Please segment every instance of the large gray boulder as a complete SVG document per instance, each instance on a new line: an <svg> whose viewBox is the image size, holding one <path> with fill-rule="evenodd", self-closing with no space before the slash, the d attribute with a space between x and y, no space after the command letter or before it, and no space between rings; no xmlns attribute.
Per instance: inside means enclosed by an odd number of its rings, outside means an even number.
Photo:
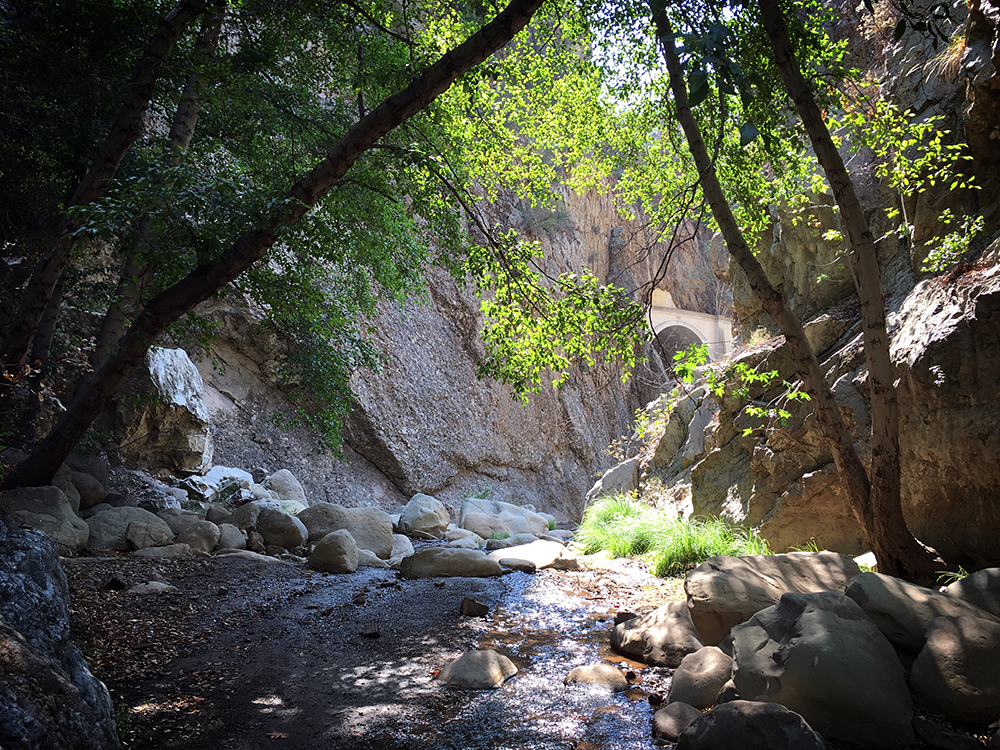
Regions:
<svg viewBox="0 0 1000 750"><path fill-rule="evenodd" d="M995 616L958 598L947 596L936 591L889 576L866 571L852 579L846 588L846 594L860 605L888 639L901 650L914 654L918 653L924 645L927 630L938 617L977 617L1000 623Z"/></svg>
<svg viewBox="0 0 1000 750"><path fill-rule="evenodd" d="M0 513L0 591L5 592L0 598L0 680L0 744L7 750L82 748L89 750L109 750L118 747L112 703L106 687L91 674L79 651L69 640L69 591L66 578L48 538L36 530L19 528L14 520Z"/></svg>
<svg viewBox="0 0 1000 750"><path fill-rule="evenodd" d="M296 477L287 469L281 469L263 480L260 485L277 495L283 508L289 513L298 512L309 506L303 487Z"/></svg>
<svg viewBox="0 0 1000 750"><path fill-rule="evenodd" d="M85 509L93 507L101 503L106 499L108 492L106 484L102 484L99 479L88 473L74 470L71 474L71 480L80 497L80 508Z"/></svg>
<svg viewBox="0 0 1000 750"><path fill-rule="evenodd" d="M358 549L354 539L346 529L338 529L327 534L317 543L310 554L309 567L322 572L337 573L352 573L357 570L359 564Z"/></svg>
<svg viewBox="0 0 1000 750"><path fill-rule="evenodd" d="M408 578L447 577L493 577L502 575L503 570L499 563L490 559L482 551L448 547L437 547L422 550L402 560L399 566L399 573Z"/></svg>
<svg viewBox="0 0 1000 750"><path fill-rule="evenodd" d="M732 676L733 659L716 646L708 646L684 657L679 666L673 674L668 694L668 703L679 702L687 704L699 709L714 706L719 693Z"/></svg>
<svg viewBox="0 0 1000 750"><path fill-rule="evenodd" d="M136 370L123 388L117 404L117 418L123 458L129 463L150 468L160 468L179 473L204 473L212 464L213 446L201 375L184 350L151 347L147 353L144 365Z"/></svg>
<svg viewBox="0 0 1000 750"><path fill-rule="evenodd" d="M653 739L657 744L668 743L675 743L683 731L695 720L701 717L702 713L697 709L687 704L679 702L674 702L666 705L657 710L654 714L652 722Z"/></svg>
<svg viewBox="0 0 1000 750"><path fill-rule="evenodd" d="M237 508L226 521L244 531L255 528L263 508L255 502L249 502Z"/></svg>
<svg viewBox="0 0 1000 750"><path fill-rule="evenodd" d="M639 459L631 458L606 471L587 494L586 499L588 503L600 497L616 493L624 493L639 489Z"/></svg>
<svg viewBox="0 0 1000 750"><path fill-rule="evenodd" d="M993 567L977 571L947 586L941 593L969 603L996 616L1000 617L1000 568Z"/></svg>
<svg viewBox="0 0 1000 750"><path fill-rule="evenodd" d="M304 524L297 518L281 510L264 509L258 518L256 527L267 545L275 545L287 549L291 549L305 545L308 538L308 532Z"/></svg>
<svg viewBox="0 0 1000 750"><path fill-rule="evenodd" d="M392 557L393 543L392 520L388 513L376 507L348 508L332 503L323 502L313 505L299 512L297 518L306 526L310 543L320 539L331 531L342 529L349 531L360 549L368 549L384 560Z"/></svg>
<svg viewBox="0 0 1000 750"><path fill-rule="evenodd" d="M644 615L630 619L616 625L611 634L611 645L614 650L648 664L656 666L678 667L685 656L701 649L703 645L691 620L686 602L674 600Z"/></svg>
<svg viewBox="0 0 1000 750"><path fill-rule="evenodd" d="M692 721L679 736L675 750L825 750L826 746L822 736L812 729L802 716L778 704L737 700L720 706Z"/></svg>
<svg viewBox="0 0 1000 750"><path fill-rule="evenodd" d="M537 570L553 567L559 567L560 563L575 559L562 543L545 540L538 540L528 544L518 545L507 547L490 552L488 556L498 562L505 559L513 559L531 562Z"/></svg>
<svg viewBox="0 0 1000 750"><path fill-rule="evenodd" d="M509 658L492 650L473 650L467 652L440 670L436 677L441 680L468 690L498 689L505 680L517 673L517 668Z"/></svg>
<svg viewBox="0 0 1000 750"><path fill-rule="evenodd" d="M128 507L119 507L105 510L90 517L86 522L90 529L89 547L119 551L127 551L131 549L128 537L128 527L133 522L138 521L154 527L173 540L174 534L166 522L154 514L140 508Z"/></svg>
<svg viewBox="0 0 1000 750"><path fill-rule="evenodd" d="M951 720L986 725L1000 718L1000 623L980 618L960 617L941 617L933 621L927 632L927 641L913 665L910 678L910 685L920 705L930 712L942 715Z"/></svg>
<svg viewBox="0 0 1000 750"><path fill-rule="evenodd" d="M914 741L912 703L900 661L888 640L855 602L839 592L782 595L778 605L767 608L733 629L734 658L733 681L741 699L779 703L802 715L811 726L825 736L872 747L886 748L901 747Z"/></svg>
<svg viewBox="0 0 1000 750"><path fill-rule="evenodd" d="M749 619L753 614L777 603L782 595L789 592L804 593L827 591L844 591L848 581L861 572L854 560L847 556L829 552L794 552L783 554L734 557L716 556L699 565L687 575L684 584L692 621L705 645L718 645L734 626Z"/></svg>
<svg viewBox="0 0 1000 750"><path fill-rule="evenodd" d="M536 535L548 532L548 520L531 507L519 506L508 502L477 498L466 498L460 509L459 524L462 528L472 531L485 539L495 532L505 531L511 535L526 533Z"/></svg>
<svg viewBox="0 0 1000 750"><path fill-rule="evenodd" d="M136 550L168 545L173 543L174 535L160 526L156 526L140 521L133 521L128 524L126 531L126 539L130 547Z"/></svg>
<svg viewBox="0 0 1000 750"><path fill-rule="evenodd" d="M237 549L241 550L246 548L246 538L238 527L228 523L220 523L219 528L220 535L216 546L216 550Z"/></svg>
<svg viewBox="0 0 1000 750"><path fill-rule="evenodd" d="M194 551L206 554L211 553L216 547L221 535L220 527L209 521L202 519L196 519L185 526L176 537L176 544L186 544Z"/></svg>
<svg viewBox="0 0 1000 750"><path fill-rule="evenodd" d="M72 555L87 545L90 533L89 526L74 513L70 500L61 490L54 486L17 488L0 494L0 507L6 507L12 517L47 534L61 555Z"/></svg>
<svg viewBox="0 0 1000 750"><path fill-rule="evenodd" d="M421 536L425 538L442 538L447 530L450 522L450 516L447 509L442 503L432 496L419 493L413 496L401 512L398 526L401 532L409 536Z"/></svg>

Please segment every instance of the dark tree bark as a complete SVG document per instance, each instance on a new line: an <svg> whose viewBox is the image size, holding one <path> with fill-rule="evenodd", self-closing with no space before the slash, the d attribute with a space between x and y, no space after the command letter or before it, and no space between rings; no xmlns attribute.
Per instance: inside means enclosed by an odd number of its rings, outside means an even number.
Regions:
<svg viewBox="0 0 1000 750"><path fill-rule="evenodd" d="M181 0L162 21L145 48L143 56L137 66L123 104L96 157L67 203L67 208L87 205L100 197L115 174L122 159L142 130L142 121L161 69L177 42L188 27L206 8L208 0ZM0 351L0 361L10 364L23 360L40 321L51 301L75 243L73 235L79 224L69 216L64 216L53 239L33 275Z"/></svg>
<svg viewBox="0 0 1000 750"><path fill-rule="evenodd" d="M764 309L777 323L793 356L796 371L813 403L814 415L828 443L852 509L866 539L877 556L880 570L892 574L908 571L910 576L923 574L924 570L914 571L899 558L897 547L885 543L884 525L872 500L872 489L868 474L853 445L853 440L814 353L808 345L801 323L789 309L783 295L769 281L747 243L727 201L699 127L689 107L686 85L674 46L671 26L665 14L661 12L655 19L668 71L677 114L699 173L703 192L723 235L731 255L745 273L752 290Z"/></svg>
<svg viewBox="0 0 1000 750"><path fill-rule="evenodd" d="M321 199L364 153L374 147L381 138L427 107L458 78L508 43L530 20L544 0L515 0L480 30L425 69L409 86L388 98L358 122L329 150L325 158L285 193L286 205L274 214L267 226L245 233L215 260L201 265L146 304L88 388L82 391L46 438L41 441L28 459L17 466L8 476L3 487L46 485L115 391L140 362L155 338L176 320L244 272L278 240L282 230L295 223Z"/></svg>
<svg viewBox="0 0 1000 750"><path fill-rule="evenodd" d="M906 525L901 506L900 483L899 418L894 371L891 363L882 288L874 238L848 172L827 128L820 108L802 74L794 54L780 6L776 0L759 0L762 23L771 43L776 63L786 89L794 103L834 194L851 250L850 256L861 307L863 339L868 370L872 423L870 481L870 504L874 527L868 539L879 562L879 572L910 579L932 573L936 565L931 554L913 536Z"/></svg>

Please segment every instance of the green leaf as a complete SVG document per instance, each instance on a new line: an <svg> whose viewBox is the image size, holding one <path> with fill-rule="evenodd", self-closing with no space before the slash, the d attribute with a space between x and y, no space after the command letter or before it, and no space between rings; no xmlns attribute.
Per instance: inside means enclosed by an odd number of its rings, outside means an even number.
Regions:
<svg viewBox="0 0 1000 750"><path fill-rule="evenodd" d="M745 147L756 139L760 134L758 129L753 123L747 122L740 127L740 146Z"/></svg>
<svg viewBox="0 0 1000 750"><path fill-rule="evenodd" d="M666 0L650 0L649 4L651 11L652 15L655 17L659 15L665 11L667 3Z"/></svg>
<svg viewBox="0 0 1000 750"><path fill-rule="evenodd" d="M693 108L705 100L709 92L708 79L707 73L703 71L696 71L691 76L689 80L689 106Z"/></svg>
<svg viewBox="0 0 1000 750"><path fill-rule="evenodd" d="M905 32L906 28L906 19L900 19L896 26L894 31L893 38L894 42L898 42L902 37Z"/></svg>

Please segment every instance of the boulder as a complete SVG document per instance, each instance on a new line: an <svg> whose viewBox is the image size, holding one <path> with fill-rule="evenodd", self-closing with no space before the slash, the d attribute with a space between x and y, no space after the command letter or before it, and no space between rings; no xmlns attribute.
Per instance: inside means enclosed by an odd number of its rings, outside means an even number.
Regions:
<svg viewBox="0 0 1000 750"><path fill-rule="evenodd" d="M79 491L76 486L72 481L72 471L67 465L63 464L52 479L51 485L60 488L69 500L74 513L79 514L81 510L81 499Z"/></svg>
<svg viewBox="0 0 1000 750"><path fill-rule="evenodd" d="M1000 568L987 568L971 574L949 585L943 589L942 593L969 603L996 616L1000 617Z"/></svg>
<svg viewBox="0 0 1000 750"><path fill-rule="evenodd" d="M183 474L204 472L211 464L213 448L202 378L184 350L152 347L147 352L144 365L136 370L121 390L116 414L123 458L129 463Z"/></svg>
<svg viewBox="0 0 1000 750"><path fill-rule="evenodd" d="M345 528L327 533L315 546L310 555L309 562L310 567L321 572L338 573L352 573L358 569L358 550L355 541L349 532Z"/></svg>
<svg viewBox="0 0 1000 750"><path fill-rule="evenodd" d="M720 706L692 721L679 736L675 750L825 750L826 746L822 736L812 729L802 716L778 704L737 700Z"/></svg>
<svg viewBox="0 0 1000 750"><path fill-rule="evenodd" d="M505 680L517 673L517 668L509 658L495 651L486 649L468 651L439 671L436 678L467 690L498 689Z"/></svg>
<svg viewBox="0 0 1000 750"><path fill-rule="evenodd" d="M716 646L708 646L684 657L672 678L667 699L668 703L679 702L687 704L699 709L711 707L715 704L719 693L732 676L733 659Z"/></svg>
<svg viewBox="0 0 1000 750"><path fill-rule="evenodd" d="M1000 718L1000 623L982 618L960 616L956 617L942 617L934 620L928 630L926 643L914 662L910 677L910 685L919 704L930 712L942 715L950 720L985 725Z"/></svg>
<svg viewBox="0 0 1000 750"><path fill-rule="evenodd" d="M190 476L181 483L181 488L189 494L191 498L204 502L231 502L242 497L242 491L250 488L252 484L252 476L244 470L232 467L214 466L202 476Z"/></svg>
<svg viewBox="0 0 1000 750"><path fill-rule="evenodd" d="M599 497L616 493L625 493L639 489L639 458L631 458L610 469L598 480L587 494L586 499L588 503Z"/></svg>
<svg viewBox="0 0 1000 750"><path fill-rule="evenodd" d="M692 706L681 702L672 702L658 709L653 716L652 725L653 739L657 744L668 743L675 743L682 732L695 720L701 717L702 713Z"/></svg>
<svg viewBox="0 0 1000 750"><path fill-rule="evenodd" d="M484 539L497 538L505 538L511 534L509 527L497 515L473 512L462 517L461 523L464 528Z"/></svg>
<svg viewBox="0 0 1000 750"><path fill-rule="evenodd" d="M390 559L402 559L410 556L414 554L414 548L410 538L402 534L393 534L393 544L391 552Z"/></svg>
<svg viewBox="0 0 1000 750"><path fill-rule="evenodd" d="M557 542L538 540L529 544L513 546L488 553L491 560L499 561L503 559L516 559L528 561L534 564L536 569L553 568L560 559L573 557L563 544Z"/></svg>
<svg viewBox="0 0 1000 750"><path fill-rule="evenodd" d="M733 628L734 652L733 680L741 699L779 703L802 715L811 726L825 736L872 747L887 748L904 746L914 741L912 705L902 666L890 643L855 601L836 591L810 594L784 594L777 605L758 612L748 622Z"/></svg>
<svg viewBox="0 0 1000 750"><path fill-rule="evenodd" d="M534 562L517 558L501 557L498 561L503 568L515 571L529 574L533 574L537 572L537 568Z"/></svg>
<svg viewBox="0 0 1000 750"><path fill-rule="evenodd" d="M74 513L70 500L61 490L54 486L17 488L0 494L0 507L6 507L11 516L18 521L44 532L52 541L58 553L62 555L72 555L87 545L90 533L88 525Z"/></svg>
<svg viewBox="0 0 1000 750"><path fill-rule="evenodd" d="M110 470L107 461L98 455L89 455L71 454L66 460L65 465L75 472L80 472L88 474L95 479L104 487L106 492L109 484Z"/></svg>
<svg viewBox="0 0 1000 750"><path fill-rule="evenodd" d="M251 502L243 505L236 509L230 516L227 522L244 531L255 528L262 510L261 506L255 502Z"/></svg>
<svg viewBox="0 0 1000 750"><path fill-rule="evenodd" d="M400 531L409 536L424 536L424 538L442 538L447 529L450 522L450 516L446 507L434 497L424 494L415 494L402 510L400 515L399 526Z"/></svg>
<svg viewBox="0 0 1000 750"><path fill-rule="evenodd" d="M691 620L686 602L674 601L660 607L647 614L629 619L616 625L611 634L611 647L618 652L654 666L678 667L685 656L701 649L703 645Z"/></svg>
<svg viewBox="0 0 1000 750"><path fill-rule="evenodd" d="M549 523L546 517L536 512L532 506L518 505L507 502L476 498L467 498L463 503L460 510L459 525L463 528L473 531L483 538L488 538L495 533L507 533L511 535L524 534L536 535L548 531ZM489 529L491 533L480 533Z"/></svg>
<svg viewBox="0 0 1000 750"><path fill-rule="evenodd" d="M88 473L77 471L73 471L71 475L71 480L80 497L80 508L84 509L92 507L104 502L108 493L106 484L102 484L100 480Z"/></svg>
<svg viewBox="0 0 1000 750"><path fill-rule="evenodd" d="M269 476L260 483L262 487L275 493L283 505L287 502L298 504L304 509L309 506L303 487L289 469L282 469Z"/></svg>
<svg viewBox="0 0 1000 750"><path fill-rule="evenodd" d="M358 562L358 567L369 567L385 569L390 567L389 563L379 557L369 550L361 548L357 548Z"/></svg>
<svg viewBox="0 0 1000 750"><path fill-rule="evenodd" d="M242 531L237 527L228 523L222 523L218 526L220 534L216 547L217 550L230 549L246 549L246 539Z"/></svg>
<svg viewBox="0 0 1000 750"><path fill-rule="evenodd" d="M393 554L393 543L392 522L388 513L376 507L348 508L332 503L323 502L313 505L300 512L297 517L307 528L310 543L319 539L331 531L342 529L349 531L360 549L368 549L382 559L389 559Z"/></svg>
<svg viewBox="0 0 1000 750"><path fill-rule="evenodd" d="M263 536L265 544L278 546L288 550L307 544L308 532L304 524L298 518L280 510L264 509L257 520L256 530Z"/></svg>
<svg viewBox="0 0 1000 750"><path fill-rule="evenodd" d="M126 551L130 549L127 533L129 524L135 521L142 522L159 529L159 533L167 533L172 540L174 535L168 524L156 515L140 508L122 507L111 509L95 515L87 520L90 531L89 547L121 551Z"/></svg>
<svg viewBox="0 0 1000 750"><path fill-rule="evenodd" d="M995 616L958 598L947 596L936 591L889 576L876 573L864 572L852 579L846 589L847 595L859 604L889 640L900 649L911 654L917 654L923 648L927 630L932 622L939 617L979 617L1000 623Z"/></svg>
<svg viewBox="0 0 1000 750"><path fill-rule="evenodd" d="M34 529L22 528L10 517L0 514L0 635L0 735L3 745L10 750L35 750L41 748L87 747L91 750L109 750L118 748L112 703L106 687L91 674L80 652L70 641L69 590L66 577L49 537Z"/></svg>
<svg viewBox="0 0 1000 750"><path fill-rule="evenodd" d="M176 537L176 543L187 544L193 551L208 554L215 549L221 535L220 528L212 522L202 519L196 519L185 526Z"/></svg>
<svg viewBox="0 0 1000 750"><path fill-rule="evenodd" d="M187 544L177 543L159 547L150 547L134 551L131 556L135 557L158 560L167 559L182 559L193 558L195 555L191 548Z"/></svg>
<svg viewBox="0 0 1000 750"><path fill-rule="evenodd" d="M161 518L175 535L179 534L184 530L192 523L203 520L201 516L192 511L181 509L169 508L160 511L156 513L157 517Z"/></svg>
<svg viewBox="0 0 1000 750"><path fill-rule="evenodd" d="M422 550L402 560L399 567L400 573L408 578L443 577L447 576L468 577L490 577L502 575L503 570L497 562L488 558L482 551L445 547L436 547Z"/></svg>
<svg viewBox="0 0 1000 750"><path fill-rule="evenodd" d="M620 692L628 689L629 685L628 681L619 669L609 664L602 663L576 667L572 669L564 679L564 684L568 685L575 684L581 684L600 687L615 692Z"/></svg>
<svg viewBox="0 0 1000 750"><path fill-rule="evenodd" d="M174 534L160 526L156 526L142 521L131 521L126 528L126 539L130 547L135 550L168 545L174 542Z"/></svg>
<svg viewBox="0 0 1000 750"><path fill-rule="evenodd" d="M699 565L687 575L684 584L692 621L705 645L718 645L734 625L747 620L755 613L777 603L782 595L789 592L807 593L825 591L843 591L850 579L861 571L851 557L829 552L794 552L783 554L734 557L716 556Z"/></svg>
<svg viewBox="0 0 1000 750"><path fill-rule="evenodd" d="M205 516L205 520L207 520L218 525L227 522L232 514L232 511L229 510L220 505L215 504L211 504L206 511Z"/></svg>

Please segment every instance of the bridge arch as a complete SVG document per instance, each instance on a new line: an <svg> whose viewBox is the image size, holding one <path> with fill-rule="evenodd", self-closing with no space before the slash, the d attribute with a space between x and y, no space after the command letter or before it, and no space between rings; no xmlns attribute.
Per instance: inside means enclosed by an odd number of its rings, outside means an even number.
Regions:
<svg viewBox="0 0 1000 750"><path fill-rule="evenodd" d="M714 361L725 357L732 350L732 320L726 317L686 310L670 306L653 304L650 315L654 335L662 346L661 353L670 358L675 351L687 348L690 344L698 343L707 345L710 359Z"/></svg>

